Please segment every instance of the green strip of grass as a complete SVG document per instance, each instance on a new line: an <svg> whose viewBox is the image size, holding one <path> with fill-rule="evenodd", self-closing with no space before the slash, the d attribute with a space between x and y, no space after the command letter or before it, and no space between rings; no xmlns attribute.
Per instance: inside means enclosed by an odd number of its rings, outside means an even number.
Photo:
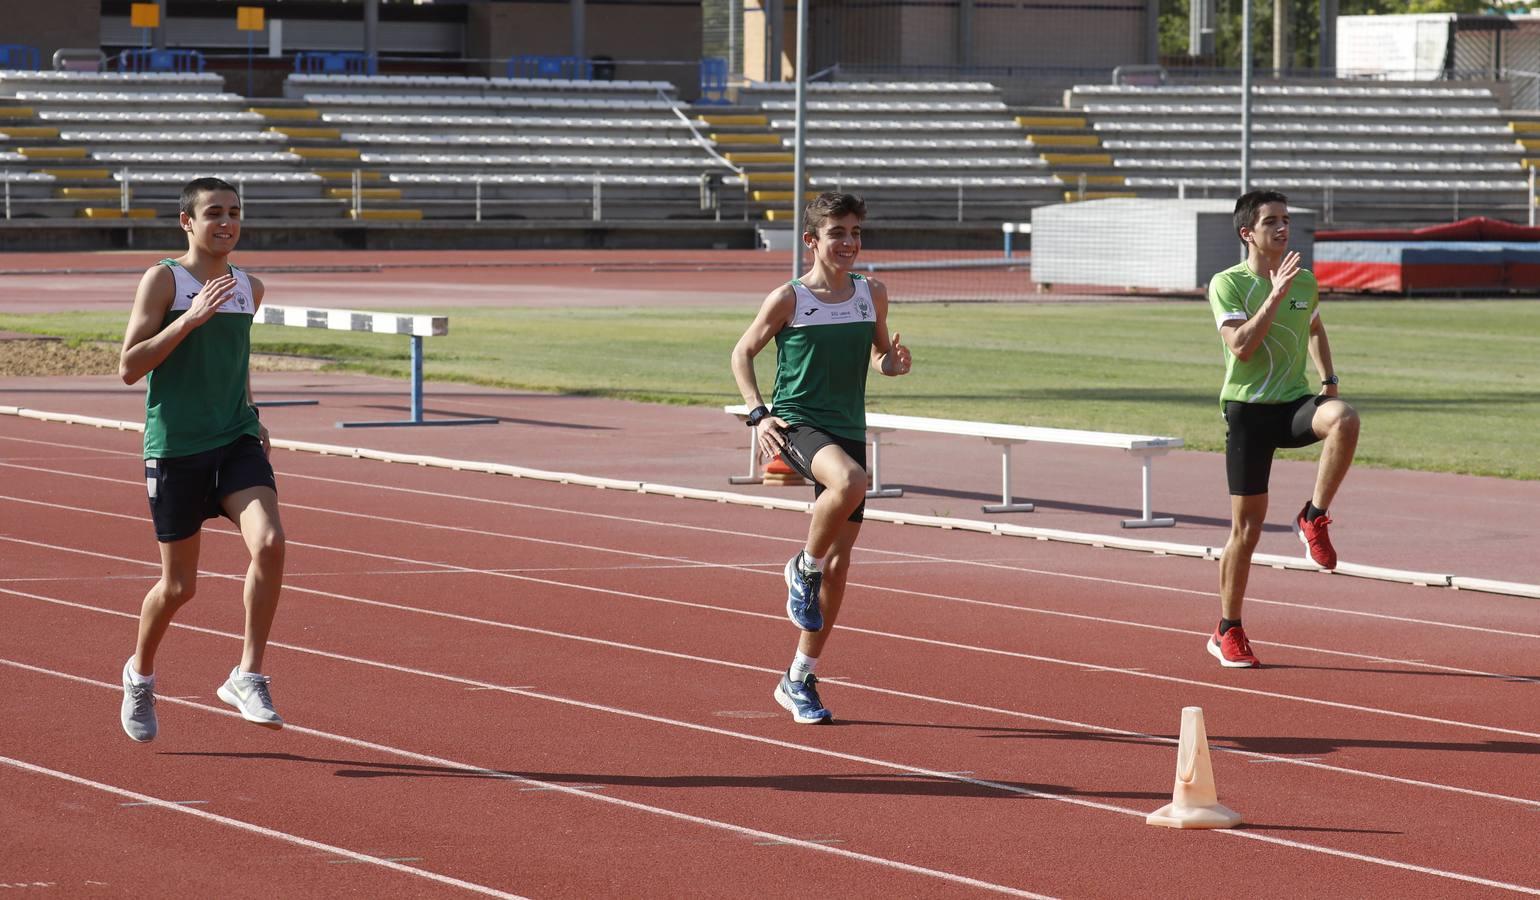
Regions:
<svg viewBox="0 0 1540 900"><path fill-rule="evenodd" d="M891 325L914 351L915 373L895 380L872 375L869 408L894 413L1180 436L1191 449L1222 450L1224 431L1216 398L1222 373L1222 350L1205 303L1161 303L979 305L898 305L891 311ZM1360 464L1540 480L1540 301L1328 301L1325 313L1344 393L1365 418ZM729 351L753 309L498 309L449 309L451 334L426 340L426 369L429 379L656 402L711 405L739 401L727 365ZM409 370L408 343L402 338L264 326L253 330L255 350L326 357L340 370L405 377ZM0 316L0 329L52 334L74 340L120 340L125 317L98 313ZM760 355L761 387L770 391L774 348Z"/></svg>

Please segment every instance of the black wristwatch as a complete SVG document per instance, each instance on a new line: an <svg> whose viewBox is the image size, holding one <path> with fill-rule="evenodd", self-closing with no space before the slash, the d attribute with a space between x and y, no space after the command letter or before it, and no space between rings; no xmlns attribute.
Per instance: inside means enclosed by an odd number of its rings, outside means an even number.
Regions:
<svg viewBox="0 0 1540 900"><path fill-rule="evenodd" d="M1334 374L1325 379L1320 383L1324 386L1335 386L1339 384L1339 377Z"/></svg>
<svg viewBox="0 0 1540 900"><path fill-rule="evenodd" d="M770 411L768 407L764 405L760 405L750 411L746 419L746 425L749 427L755 427L766 417L770 415Z"/></svg>

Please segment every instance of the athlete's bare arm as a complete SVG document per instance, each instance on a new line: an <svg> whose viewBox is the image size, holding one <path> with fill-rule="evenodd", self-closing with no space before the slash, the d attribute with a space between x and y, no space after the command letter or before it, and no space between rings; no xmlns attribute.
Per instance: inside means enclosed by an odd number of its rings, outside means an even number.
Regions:
<svg viewBox="0 0 1540 900"><path fill-rule="evenodd" d="M911 370L912 360L909 349L901 343L899 334L889 335L886 319L888 304L888 295L885 285L874 279L868 279L875 310L875 332L872 350L871 366L883 375L892 376L907 374Z"/></svg>
<svg viewBox="0 0 1540 900"><path fill-rule="evenodd" d="M767 295L754 319L735 345L731 355L731 368L742 397L751 410L765 404L759 389L753 363L754 358L775 335L788 324L795 312L795 290L790 284L783 284ZM766 416L756 429L761 452L769 457L779 454L785 445L784 430L789 424L775 416Z"/></svg>
<svg viewBox="0 0 1540 900"><path fill-rule="evenodd" d="M1300 271L1300 254L1296 251L1290 251L1283 258L1278 268L1268 273L1271 284L1271 290L1268 297L1256 314L1243 322L1231 321L1223 323L1220 327L1221 336L1230 350L1239 360L1246 361L1261 346L1294 279Z"/></svg>

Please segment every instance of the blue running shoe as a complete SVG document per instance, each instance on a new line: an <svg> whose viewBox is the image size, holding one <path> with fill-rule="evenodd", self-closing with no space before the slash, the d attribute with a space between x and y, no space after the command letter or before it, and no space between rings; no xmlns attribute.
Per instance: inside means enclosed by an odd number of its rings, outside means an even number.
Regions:
<svg viewBox="0 0 1540 900"><path fill-rule="evenodd" d="M788 587L787 614L792 623L804 631L817 632L824 626L820 605L821 572L804 573L799 565L800 551L785 566L785 580Z"/></svg>
<svg viewBox="0 0 1540 900"><path fill-rule="evenodd" d="M784 708L792 713L794 721L800 724L820 724L832 721L832 714L822 704L816 689L816 677L810 673L803 682L793 682L788 675L783 675L774 693L775 700Z"/></svg>

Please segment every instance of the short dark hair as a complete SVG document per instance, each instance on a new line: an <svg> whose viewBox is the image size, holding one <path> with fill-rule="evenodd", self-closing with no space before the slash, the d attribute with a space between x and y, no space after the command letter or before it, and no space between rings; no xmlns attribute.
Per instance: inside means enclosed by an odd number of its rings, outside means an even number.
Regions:
<svg viewBox="0 0 1540 900"><path fill-rule="evenodd" d="M1241 228L1251 228L1255 226L1258 214L1262 207L1271 203L1288 203L1287 197L1283 193L1272 190L1255 190L1242 195L1236 202L1232 220L1238 237Z"/></svg>
<svg viewBox="0 0 1540 900"><path fill-rule="evenodd" d="M181 212L191 215L195 213L197 203L202 194L218 191L229 191L239 196L239 191L227 182L217 177L200 177L188 182L182 189L179 205Z"/></svg>
<svg viewBox="0 0 1540 900"><path fill-rule="evenodd" d="M825 220L853 214L863 221L866 216L866 205L863 199L853 194L836 192L825 192L820 194L807 204L804 211L803 220L804 234L817 234Z"/></svg>

